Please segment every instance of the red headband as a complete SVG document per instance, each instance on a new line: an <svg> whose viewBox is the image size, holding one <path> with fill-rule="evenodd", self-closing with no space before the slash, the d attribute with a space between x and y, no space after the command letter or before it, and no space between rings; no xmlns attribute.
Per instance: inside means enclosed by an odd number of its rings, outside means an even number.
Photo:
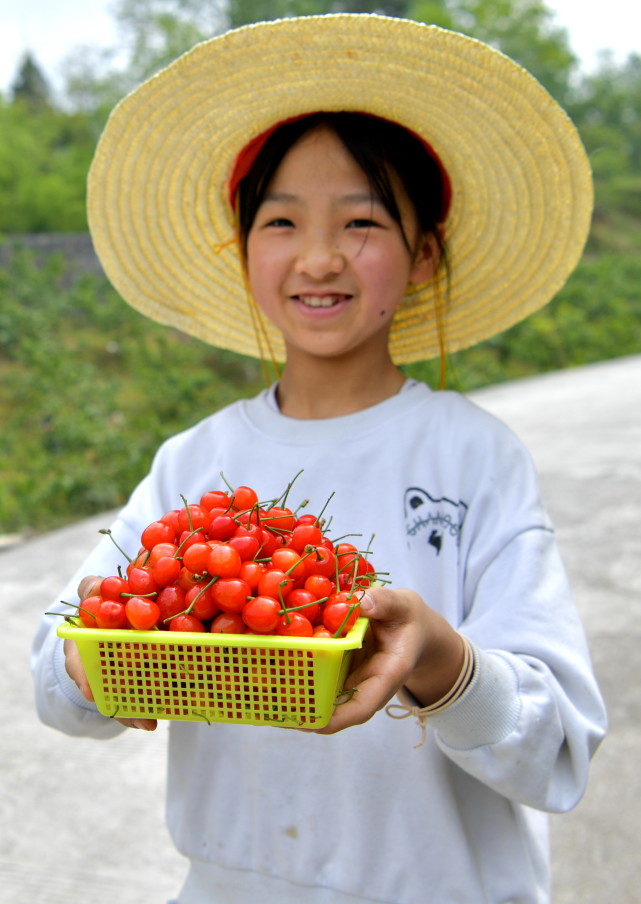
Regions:
<svg viewBox="0 0 641 904"><path fill-rule="evenodd" d="M266 141L281 126L315 114L307 113L280 121L255 137L241 150L237 157L228 185L229 198L232 209L235 209L236 196L239 184L249 173ZM449 176L439 157L429 143L424 140L410 129L405 129L422 144L427 153L436 164L440 172L442 181L441 216L439 222L444 222L449 211L452 197L452 188ZM374 115L365 113L363 115Z"/></svg>

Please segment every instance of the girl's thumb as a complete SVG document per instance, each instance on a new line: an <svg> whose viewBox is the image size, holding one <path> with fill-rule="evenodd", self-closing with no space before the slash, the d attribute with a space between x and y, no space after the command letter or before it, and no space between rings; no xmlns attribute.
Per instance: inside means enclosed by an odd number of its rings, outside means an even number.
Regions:
<svg viewBox="0 0 641 904"><path fill-rule="evenodd" d="M376 607L375 601L372 595L369 591L366 591L360 602L360 609L361 615L369 618L371 617L375 617Z"/></svg>

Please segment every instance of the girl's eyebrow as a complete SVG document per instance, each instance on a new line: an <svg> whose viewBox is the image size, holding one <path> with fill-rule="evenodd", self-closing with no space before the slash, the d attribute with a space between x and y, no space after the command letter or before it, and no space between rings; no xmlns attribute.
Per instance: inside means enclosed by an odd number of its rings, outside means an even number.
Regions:
<svg viewBox="0 0 641 904"><path fill-rule="evenodd" d="M267 202L290 203L295 203L300 200L296 195L284 192L272 192L274 191L265 193L263 200L263 203Z"/></svg>
<svg viewBox="0 0 641 904"><path fill-rule="evenodd" d="M357 192L343 196L338 199L338 203L342 205L361 203L366 203L372 205L383 206L380 198L376 195L369 192ZM263 202L290 203L302 203L302 198L295 194L281 191L273 192L274 191L265 193Z"/></svg>

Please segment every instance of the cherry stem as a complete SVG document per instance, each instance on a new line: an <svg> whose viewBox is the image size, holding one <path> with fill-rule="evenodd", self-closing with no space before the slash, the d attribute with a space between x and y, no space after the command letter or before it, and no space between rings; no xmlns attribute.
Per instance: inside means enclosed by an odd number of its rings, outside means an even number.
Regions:
<svg viewBox="0 0 641 904"><path fill-rule="evenodd" d="M335 639L340 638L344 629L346 626L349 619L353 613L356 608L361 604L359 603L355 603L350 605L347 613L341 624L337 630L332 636Z"/></svg>
<svg viewBox="0 0 641 904"><path fill-rule="evenodd" d="M301 610L308 608L317 604L321 604L324 602L326 602L329 597L324 597L319 599L299 606L291 607L285 607L279 611L280 615Z"/></svg>
<svg viewBox="0 0 641 904"><path fill-rule="evenodd" d="M289 494L295 482L300 476L304 471L302 468L294 477L289 483L284 493L280 498L280 504L284 507L286 503Z"/></svg>
<svg viewBox="0 0 641 904"><path fill-rule="evenodd" d="M301 562L315 553L317 548L312 546L310 547L306 547L306 550L309 549L309 551L306 551L304 555L300 556L298 561L293 563L284 573L290 575L293 570L300 565Z"/></svg>
<svg viewBox="0 0 641 904"><path fill-rule="evenodd" d="M350 533L352 534L346 534L334 539L333 539L332 543L336 546L342 541L347 539L351 537L361 537L364 535L360 534Z"/></svg>
<svg viewBox="0 0 641 904"><path fill-rule="evenodd" d="M61 600L61 603L68 606L73 609L76 609L78 613L83 612L88 615L96 621L96 615L83 607L81 604L76 604ZM45 612L45 615L54 615L63 617L67 621L71 621L73 617L67 613L49 612Z"/></svg>
<svg viewBox="0 0 641 904"><path fill-rule="evenodd" d="M131 564L132 560L124 551L119 545L114 538L111 529L100 529L98 533L109 536L112 541L116 547L127 560Z"/></svg>
<svg viewBox="0 0 641 904"><path fill-rule="evenodd" d="M335 494L335 492L332 492L326 501L323 507L320 512L316 518L315 523L319 527L322 523L322 517L329 503Z"/></svg>
<svg viewBox="0 0 641 904"><path fill-rule="evenodd" d="M175 554L174 552L173 558L181 558L180 553L184 546L188 541L193 536L198 533L204 532L204 527L194 528L190 518L190 533L184 539L177 548Z"/></svg>
<svg viewBox="0 0 641 904"><path fill-rule="evenodd" d="M226 478L223 472L221 470L220 475L220 476L223 481L229 490L232 494L234 493L234 489L230 484Z"/></svg>
<svg viewBox="0 0 641 904"><path fill-rule="evenodd" d="M173 615L169 616L163 620L163 623L167 623L181 615L189 615L197 602L209 588L219 580L219 576L214 576L205 587L202 588L186 609Z"/></svg>
<svg viewBox="0 0 641 904"><path fill-rule="evenodd" d="M287 582L283 581L279 583L278 589L279 597L282 609L279 614L285 614L286 623L289 624L291 623L291 619L289 615L289 610L284 600L282 592L282 586L286 585Z"/></svg>
<svg viewBox="0 0 641 904"><path fill-rule="evenodd" d="M190 531L193 533L194 532L193 523L189 507L188 502L184 495L180 494L180 498L182 499L187 515L188 522Z"/></svg>

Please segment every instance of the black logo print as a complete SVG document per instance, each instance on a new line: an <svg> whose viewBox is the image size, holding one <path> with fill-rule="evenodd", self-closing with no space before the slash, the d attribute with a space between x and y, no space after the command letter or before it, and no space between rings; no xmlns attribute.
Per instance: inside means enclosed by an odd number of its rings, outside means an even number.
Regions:
<svg viewBox="0 0 641 904"><path fill-rule="evenodd" d="M436 556L440 555L445 543L452 541L459 545L460 532L468 506L462 501L456 502L446 497L434 497L425 490L417 487L412 487L405 491L404 508L406 524L406 531L408 538L418 538L432 548Z"/></svg>

